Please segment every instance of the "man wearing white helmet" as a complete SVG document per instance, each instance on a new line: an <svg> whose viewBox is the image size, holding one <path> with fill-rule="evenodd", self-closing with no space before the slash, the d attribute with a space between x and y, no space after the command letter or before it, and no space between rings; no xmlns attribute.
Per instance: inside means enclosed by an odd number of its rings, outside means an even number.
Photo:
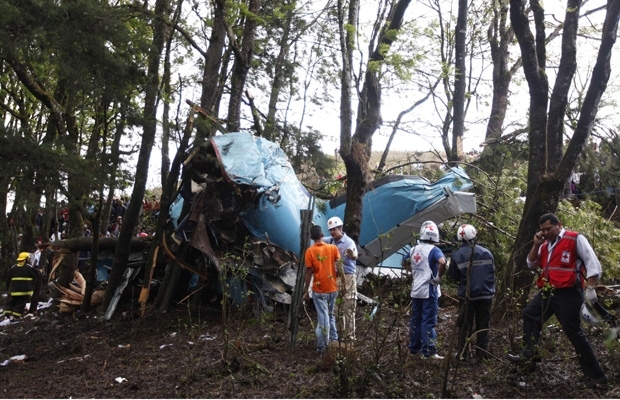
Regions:
<svg viewBox="0 0 620 400"><path fill-rule="evenodd" d="M523 335L524 349L520 355L508 355L509 359L514 362L527 360L538 361L540 356L536 347L543 325L551 316L555 315L575 349L579 363L587 383L595 385L607 383L609 380L597 360L590 342L581 327L580 311L585 297L586 302L593 303L597 301L595 286L602 274L602 268L588 240L578 232L566 230L555 214L547 213L539 218L539 231L535 233L532 247L527 258L528 268L539 270L540 274L536 285L541 289L523 310Z"/></svg>
<svg viewBox="0 0 620 400"><path fill-rule="evenodd" d="M356 273L357 247L354 241L343 232L343 221L338 217L333 217L328 220L327 226L331 237L324 242L336 245L339 251L343 265L345 279L344 286L341 291L342 301L337 307L337 314L340 318L342 325L341 330L345 339L351 341L355 341L355 321L357 290Z"/></svg>
<svg viewBox="0 0 620 400"><path fill-rule="evenodd" d="M458 297L461 305L457 324L459 328L458 345L458 356L463 359L468 358L468 338L476 331L476 356L479 360L488 358L489 333L492 301L496 291L495 284L495 269L494 258L489 250L475 243L477 232L471 224L462 224L457 231L457 240L461 241L461 247L452 253L447 275L449 279L458 283Z"/></svg>
<svg viewBox="0 0 620 400"><path fill-rule="evenodd" d="M435 327L437 323L438 301L440 294L439 284L444 273L446 264L446 260L441 250L433 244L439 242L439 232L436 225L431 222L422 226L419 244L412 248L409 254L410 263L405 263L405 269L412 272L412 288L411 292L412 306L412 315L409 325L410 341L409 346L410 354L414 355L421 354L423 358L444 359L437 352L437 338Z"/></svg>

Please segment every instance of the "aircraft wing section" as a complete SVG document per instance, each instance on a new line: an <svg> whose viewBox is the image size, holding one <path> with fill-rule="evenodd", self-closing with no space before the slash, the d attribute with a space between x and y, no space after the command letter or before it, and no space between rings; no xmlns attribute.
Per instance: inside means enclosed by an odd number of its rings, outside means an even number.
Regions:
<svg viewBox="0 0 620 400"><path fill-rule="evenodd" d="M377 237L359 248L358 262L368 268L373 268L377 266L385 259L412 242L413 238L417 236L422 223L427 220L431 220L438 224L448 219L464 213L476 213L476 207L475 194L464 192L452 192L448 187L444 187L445 196L440 200L428 207L423 209L386 232L386 233ZM390 208L389 204L385 204L385 207Z"/></svg>

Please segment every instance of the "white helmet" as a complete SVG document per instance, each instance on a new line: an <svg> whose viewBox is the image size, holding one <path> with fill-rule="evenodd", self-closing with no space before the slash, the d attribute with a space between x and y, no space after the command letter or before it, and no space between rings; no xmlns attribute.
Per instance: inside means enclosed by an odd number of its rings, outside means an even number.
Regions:
<svg viewBox="0 0 620 400"><path fill-rule="evenodd" d="M465 241L463 240L469 241L473 240L476 236L477 233L475 228L472 225L468 224L463 224L458 228L457 233L457 239L460 241Z"/></svg>
<svg viewBox="0 0 620 400"><path fill-rule="evenodd" d="M332 217L328 220L327 224L328 230L339 227L341 227L344 225L343 224L342 220L338 217Z"/></svg>
<svg viewBox="0 0 620 400"><path fill-rule="evenodd" d="M604 321L598 317L592 308L585 302L581 305L580 315L582 320L588 324L595 326L602 325Z"/></svg>
<svg viewBox="0 0 620 400"><path fill-rule="evenodd" d="M429 220L426 220L428 221L423 222L420 228L420 235L422 235L424 231L424 228L429 225L433 226L433 227L438 233L438 229L437 226L433 221Z"/></svg>
<svg viewBox="0 0 620 400"><path fill-rule="evenodd" d="M428 224L422 228L421 237L420 235L420 240L429 241L435 242L435 243L439 242L439 231L437 227L434 223L430 223L432 224Z"/></svg>

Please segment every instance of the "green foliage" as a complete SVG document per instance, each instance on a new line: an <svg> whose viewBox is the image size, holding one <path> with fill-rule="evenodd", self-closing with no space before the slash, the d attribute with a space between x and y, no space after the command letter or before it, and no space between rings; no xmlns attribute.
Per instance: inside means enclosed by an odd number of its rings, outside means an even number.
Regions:
<svg viewBox="0 0 620 400"><path fill-rule="evenodd" d="M576 206L566 200L562 200L559 204L557 214L565 228L577 231L584 235L588 239L594 250L603 268L603 282L608 284L617 281L620 277L620 229L617 228L614 223L606 219L601 216L601 206L593 201L588 200L581 202Z"/></svg>
<svg viewBox="0 0 620 400"><path fill-rule="evenodd" d="M595 201L603 206L603 212L608 215L613 211L615 204L615 197L620 175L620 161L618 150L620 147L620 137L616 134L611 132L608 137L601 137L599 143L591 142L585 147L582 155L577 166L576 171L579 176L577 185L581 193L580 197Z"/></svg>
<svg viewBox="0 0 620 400"><path fill-rule="evenodd" d="M476 192L479 218L474 219L467 216L462 216L444 223L444 228L448 230L448 237L456 241L456 230L461 223L470 223L476 227L478 233L477 242L483 246L488 248L494 256L497 270L496 277L502 277L501 272L508 263L513 249L514 241L522 214L524 201L521 196L525 192L527 167L526 162L515 162L510 169L506 169L498 176L492 176L481 174L474 170L468 172L474 181Z"/></svg>
<svg viewBox="0 0 620 400"><path fill-rule="evenodd" d="M526 190L527 163L523 161L513 161L510 168L506 168L497 176L488 176L473 170L469 172L475 183L478 207L478 215L488 223L481 223L479 219L462 217L443 225L449 232L449 236L454 237L458 224L465 222L473 224L478 229L478 243L488 248L494 255L498 271L497 276L502 277L500 272L508 263L513 249L514 241L523 211L524 201L521 196ZM603 267L604 272L603 277L604 282L609 283L620 278L620 231L613 222L602 217L602 207L596 202L589 200L579 202L575 205L567 200L561 200L558 206L557 214L565 228L578 231L586 236L593 247Z"/></svg>

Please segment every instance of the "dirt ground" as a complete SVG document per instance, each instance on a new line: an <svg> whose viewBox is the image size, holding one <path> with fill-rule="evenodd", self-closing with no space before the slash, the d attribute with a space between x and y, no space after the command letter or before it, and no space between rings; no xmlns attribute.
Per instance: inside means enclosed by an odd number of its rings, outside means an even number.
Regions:
<svg viewBox="0 0 620 400"><path fill-rule="evenodd" d="M7 360L0 368L0 398L382 398L620 398L618 383L620 368L618 349L605 347L603 328L588 329L587 333L603 366L612 382L607 385L592 388L580 381L581 373L572 347L553 319L543 332L544 359L533 373L528 373L528 366L516 366L508 362L506 354L516 350L520 342L520 322L494 316L491 342L491 359L485 361L427 360L408 355L408 309L398 306L394 297L383 301L371 320L372 307L360 301L357 314L358 341L353 349L332 349L324 355L316 354L313 327L315 315L311 305L302 317L293 348L287 326L288 310L283 306L275 307L274 312L257 314L250 308L231 313L225 318L219 308L190 312L184 304L169 313L141 315L125 307L120 307L109 322L97 315L60 315L52 309L44 309L36 319L26 319L0 328L0 362ZM457 309L447 293L439 313L438 335L441 354L448 355Z"/></svg>

